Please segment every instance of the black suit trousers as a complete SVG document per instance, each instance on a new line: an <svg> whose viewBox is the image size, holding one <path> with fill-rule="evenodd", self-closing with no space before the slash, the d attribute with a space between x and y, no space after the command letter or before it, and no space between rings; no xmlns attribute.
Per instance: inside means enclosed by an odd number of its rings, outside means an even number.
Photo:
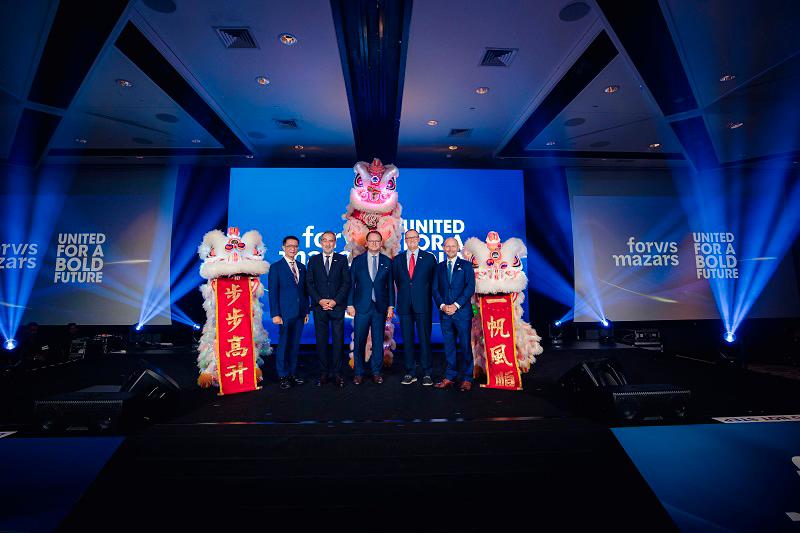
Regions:
<svg viewBox="0 0 800 533"><path fill-rule="evenodd" d="M416 334L419 339L420 347L420 364L424 376L430 376L432 371L431 351L430 340L432 323L432 319L430 313L416 313L412 314L405 314L399 315L401 329L403 341L404 359L404 365L407 374L415 375L415 352L414 341L415 337L414 333L416 328Z"/></svg>
<svg viewBox="0 0 800 533"><path fill-rule="evenodd" d="M344 316L340 314L334 315L334 311L325 311L319 308L315 307L313 311L317 350L321 376L340 376L342 371L344 327ZM329 347L329 334L332 339L332 351Z"/></svg>

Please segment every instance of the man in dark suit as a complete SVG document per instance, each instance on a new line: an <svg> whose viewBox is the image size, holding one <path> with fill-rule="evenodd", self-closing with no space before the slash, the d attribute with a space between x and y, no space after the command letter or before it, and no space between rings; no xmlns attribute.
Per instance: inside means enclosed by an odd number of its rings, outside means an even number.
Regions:
<svg viewBox="0 0 800 533"><path fill-rule="evenodd" d="M464 376L459 389L464 392L471 390L473 375L473 356L471 346L471 333L472 313L471 298L475 291L475 280L473 267L469 261L456 257L460 247L454 238L447 238L443 244L447 259L438 265L434 276L433 299L440 311L440 322L444 344L446 363L445 377L435 384L435 388L446 389L452 387L459 376ZM457 355L461 353L460 362Z"/></svg>
<svg viewBox="0 0 800 533"><path fill-rule="evenodd" d="M353 259L350 270L351 278L351 287L348 299L348 313L354 317L354 384L358 385L362 383L364 372L367 335L371 331L372 341L372 351L370 363L373 382L377 384L383 383L383 378L380 373L383 361L384 322L393 316L393 311L395 296L392 278L391 260L380 252L383 238L378 231L370 231L367 235L367 252Z"/></svg>
<svg viewBox="0 0 800 533"><path fill-rule="evenodd" d="M288 236L283 239L284 258L272 264L268 276L269 305L273 323L279 325L279 341L276 353L276 368L280 383L280 388L285 389L303 384L303 380L297 375L297 358L302 330L308 319L309 306L306 285L306 267L296 257L300 240L294 236Z"/></svg>
<svg viewBox="0 0 800 533"><path fill-rule="evenodd" d="M315 385L321 386L332 380L339 388L344 386L342 371L344 313L351 281L349 270L345 256L334 252L336 241L336 234L331 231L325 231L321 237L322 253L311 257L308 262L307 286L312 304L317 350L320 366L320 376ZM329 333L332 337L332 360L328 356L328 343Z"/></svg>
<svg viewBox="0 0 800 533"><path fill-rule="evenodd" d="M396 306L395 310L399 317L403 340L404 362L406 372L400 384L409 385L417 381L414 344L415 334L419 337L420 349L420 362L423 374L422 385L427 386L434 385L430 375L432 370L430 345L433 279L437 261L433 254L419 249L419 233L412 229L405 232L406 251L397 255L392 261L392 274L397 289Z"/></svg>

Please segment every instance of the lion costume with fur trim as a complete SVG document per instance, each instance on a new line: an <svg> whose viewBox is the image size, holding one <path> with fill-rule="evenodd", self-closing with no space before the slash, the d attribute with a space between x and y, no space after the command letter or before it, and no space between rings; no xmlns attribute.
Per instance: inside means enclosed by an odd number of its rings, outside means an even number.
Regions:
<svg viewBox="0 0 800 533"><path fill-rule="evenodd" d="M268 273L269 263L264 260L265 249L261 234L253 229L240 237L238 228L228 228L228 235L219 230L213 230L205 234L202 242L198 249L198 254L202 261L200 272L201 277L209 281L199 287L204 299L203 307L206 312L206 319L199 345L198 366L199 370L198 385L204 388L218 386L215 350L216 336L215 280L221 277L241 275L251 277L252 307L254 342L256 353L256 362L259 367L264 363L262 357L271 354L270 342L262 323L263 308L259 298L264 294L264 288L258 276ZM261 368L256 371L259 382L261 378Z"/></svg>
<svg viewBox="0 0 800 533"><path fill-rule="evenodd" d="M476 284L475 294L479 295L504 293L511 294L514 311L514 328L517 357L519 369L523 372L528 372L536 359L543 351L541 340L533 327L522 319L523 314L522 305L524 298L523 292L527 287L528 279L522 268L521 258L527 256L527 250L522 240L513 237L501 243L498 233L493 231L488 234L485 243L474 237L469 238L464 244L463 253L465 259L471 261L475 272ZM471 338L475 369L475 377L486 373L486 355L483 330L480 317L473 317ZM472 301L476 304L477 298L473 295Z"/></svg>
<svg viewBox="0 0 800 533"><path fill-rule="evenodd" d="M376 157L371 164L362 161L353 166L355 175L346 212L342 217L345 222L342 234L346 242L345 250L350 252L350 260L366 251L366 236L371 231L377 231L382 235L383 241L381 252L392 259L400 250L400 237L402 230L402 207L398 201L397 182L399 171L395 165L384 165ZM394 323L387 319L384 330L384 363L389 367L393 360L393 350L397 347L394 338ZM371 355L371 339L367 339L365 360L369 362ZM353 346L351 342L350 365L353 366Z"/></svg>

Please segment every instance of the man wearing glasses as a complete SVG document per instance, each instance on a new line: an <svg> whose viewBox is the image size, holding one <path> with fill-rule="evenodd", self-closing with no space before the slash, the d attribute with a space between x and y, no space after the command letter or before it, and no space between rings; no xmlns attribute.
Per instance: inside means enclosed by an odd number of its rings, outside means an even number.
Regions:
<svg viewBox="0 0 800 533"><path fill-rule="evenodd" d="M384 322L392 317L395 297L392 276L391 260L380 252L383 240L380 232L372 230L366 235L367 252L353 259L350 270L351 282L347 312L354 317L354 385L361 385L365 372L365 358L367 335L371 332L372 344L372 353L370 361L370 373L375 384L383 384L381 373L383 358Z"/></svg>
<svg viewBox="0 0 800 533"><path fill-rule="evenodd" d="M397 255L392 262L393 279L397 288L397 300L396 311L399 317L403 341L405 375L401 382L404 386L417 382L414 344L415 330L420 343L420 363L422 371L422 386L433 386L430 341L432 318L432 284L437 261L433 254L419 249L420 236L416 230L411 229L405 232L406 251Z"/></svg>
<svg viewBox="0 0 800 533"><path fill-rule="evenodd" d="M273 323L279 326L279 340L276 352L276 367L281 390L304 384L303 380L297 376L297 359L303 325L308 322L309 304L306 286L306 267L296 257L300 240L294 236L288 236L283 239L284 260L272 263L268 276L269 304Z"/></svg>

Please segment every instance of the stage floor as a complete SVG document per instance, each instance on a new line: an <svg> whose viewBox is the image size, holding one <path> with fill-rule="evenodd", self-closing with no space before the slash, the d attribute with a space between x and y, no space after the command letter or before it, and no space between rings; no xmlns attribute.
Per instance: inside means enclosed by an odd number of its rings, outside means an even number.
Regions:
<svg viewBox="0 0 800 533"><path fill-rule="evenodd" d="M272 527L280 523L300 530L337 523L354 530L472 530L478 527L595 527L608 524L619 530L675 530L675 514L668 511L605 421L588 419L570 410L557 381L581 360L610 356L619 361L633 382L671 383L692 388L692 413L685 422L701 428L715 416L800 413L800 382L757 373L730 374L705 363L622 346L608 347L585 344L547 351L531 373L524 377L524 391L514 392L475 388L469 394L400 383L402 369L388 368L385 384L314 388L315 354L301 354L301 374L309 380L304 386L282 391L268 365L263 390L223 398L195 386L194 356L191 352L130 354L47 369L16 384L18 410L4 412L0 428L18 431L10 439L25 437L43 438L31 423L30 411L20 408L34 398L100 384L117 384L143 360L174 378L183 388L176 411L128 435L90 486L74 485L83 495L62 524L63 530L84 530L100 524L136 528L253 526ZM215 508L217 494L228 494L230 504ZM442 353L435 352L434 368L441 367ZM86 437L86 432L68 432L67 436Z"/></svg>

